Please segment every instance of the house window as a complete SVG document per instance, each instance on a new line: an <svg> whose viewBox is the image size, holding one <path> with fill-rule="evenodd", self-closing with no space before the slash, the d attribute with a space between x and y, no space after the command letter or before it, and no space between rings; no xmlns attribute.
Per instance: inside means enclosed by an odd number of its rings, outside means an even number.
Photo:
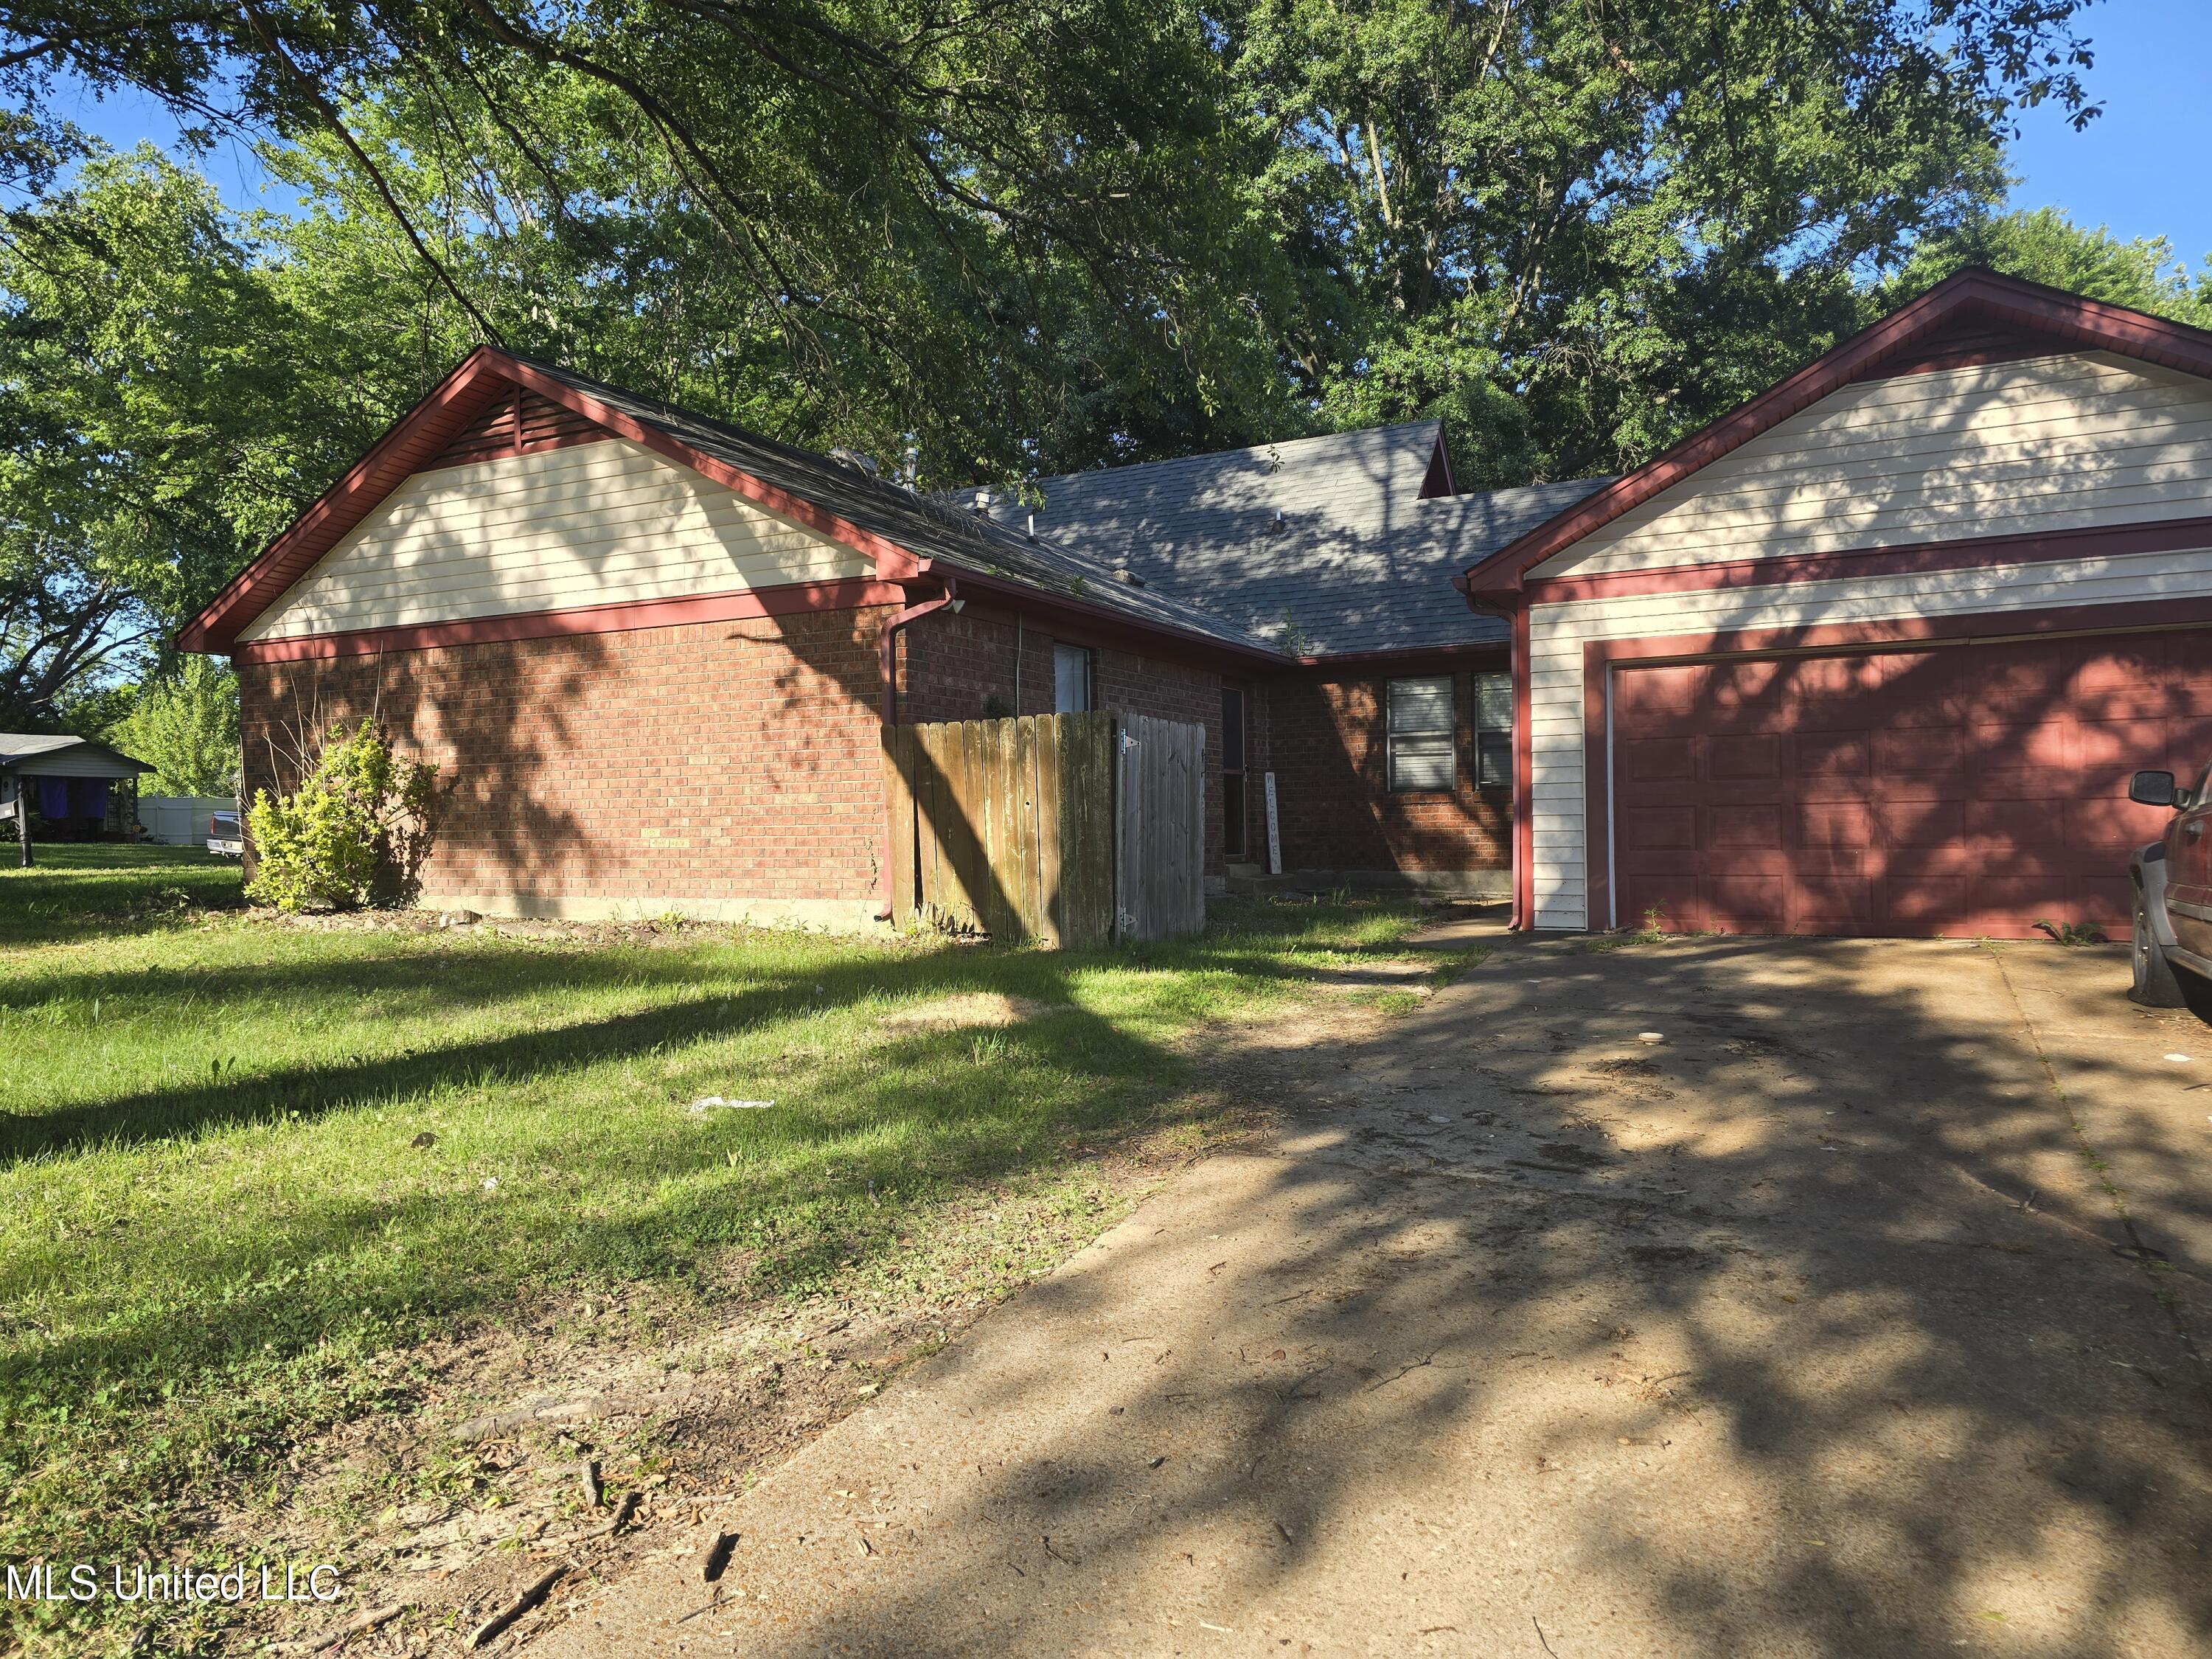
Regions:
<svg viewBox="0 0 2212 1659"><path fill-rule="evenodd" d="M1240 689L1224 687L1222 692L1222 759L1224 856L1241 857L1248 852L1245 720L1246 714L1245 692Z"/></svg>
<svg viewBox="0 0 2212 1659"><path fill-rule="evenodd" d="M1086 647L1055 642L1054 648L1055 714L1088 712L1093 706L1093 652Z"/></svg>
<svg viewBox="0 0 2212 1659"><path fill-rule="evenodd" d="M1475 730L1479 787L1486 789L1510 789L1512 782L1513 685L1510 673L1479 674L1474 678Z"/></svg>
<svg viewBox="0 0 2212 1659"><path fill-rule="evenodd" d="M1391 792L1433 792L1451 790L1455 781L1453 679L1448 677L1389 680L1387 693L1388 787Z"/></svg>

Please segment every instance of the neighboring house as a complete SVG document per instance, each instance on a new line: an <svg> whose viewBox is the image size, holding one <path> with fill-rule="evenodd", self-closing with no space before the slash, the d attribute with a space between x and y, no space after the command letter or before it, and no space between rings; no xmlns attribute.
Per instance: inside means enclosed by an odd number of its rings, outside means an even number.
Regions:
<svg viewBox="0 0 2212 1659"><path fill-rule="evenodd" d="M23 830L37 825L57 836L76 839L123 833L131 824L129 792L114 787L155 769L106 745L76 736L0 733L0 815L9 823L9 833L28 843Z"/></svg>
<svg viewBox="0 0 2212 1659"><path fill-rule="evenodd" d="M2126 926L2129 849L2159 835L2165 814L2125 800L2130 772L2155 767L2193 777L2212 751L2212 334L2028 284L1971 272L1947 282L1678 447L1485 558L1470 559L1462 591L1516 627L1517 920L1540 928L1607 928L1656 915L1667 927L1739 932L2021 936L2040 921Z"/></svg>
<svg viewBox="0 0 2212 1659"><path fill-rule="evenodd" d="M1451 600L1452 573L1589 487L1458 498L1434 423L1098 475L1092 490L1059 480L1071 525L1030 524L921 496L860 463L802 452L547 366L479 349L183 630L184 649L229 654L239 667L246 793L292 781L302 746L334 720L377 714L403 747L440 763L449 787L421 889L424 903L551 915L682 913L848 925L874 915L884 886L880 724L1098 707L1199 723L1207 731L1209 878L1265 860L1261 774L1277 771L1286 864L1331 880L1376 880L1504 892L1510 788L1505 631ZM1150 514L1176 525L1171 544L1129 548ZM1256 574L1249 595L1234 592L1240 560Z"/></svg>

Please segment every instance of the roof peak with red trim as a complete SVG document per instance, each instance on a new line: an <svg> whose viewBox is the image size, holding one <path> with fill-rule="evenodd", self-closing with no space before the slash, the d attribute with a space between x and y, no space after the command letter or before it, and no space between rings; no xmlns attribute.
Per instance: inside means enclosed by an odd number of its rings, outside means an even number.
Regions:
<svg viewBox="0 0 2212 1659"><path fill-rule="evenodd" d="M1034 594L1038 601L1256 658L1280 659L1279 648L1217 615L1169 594L1117 584L1109 568L1072 549L1030 539L981 515L958 512L848 465L497 348L479 345L179 631L179 649L228 653L241 635L410 476L450 463L457 440L469 453L489 411L512 404L518 443L527 448L528 415L518 393L532 394L618 437L639 443L782 516L875 560L878 581L912 581L939 562L985 587L998 583ZM574 441L572 432L551 434L546 442Z"/></svg>
<svg viewBox="0 0 2212 1659"><path fill-rule="evenodd" d="M1453 585L1471 598L1504 599L1518 593L1529 570L1790 417L1855 381L1929 368L2020 356L2033 340L2064 350L2103 350L2212 379L2212 332L2044 285L1977 268L1954 274L1664 453L1468 568Z"/></svg>

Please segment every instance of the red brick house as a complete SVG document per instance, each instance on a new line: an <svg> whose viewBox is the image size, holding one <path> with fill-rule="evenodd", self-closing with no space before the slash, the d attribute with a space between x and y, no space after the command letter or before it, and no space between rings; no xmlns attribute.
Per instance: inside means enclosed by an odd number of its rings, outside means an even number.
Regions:
<svg viewBox="0 0 2212 1659"><path fill-rule="evenodd" d="M880 724L1097 707L1203 723L1208 734L1208 874L1216 884L1267 860L1261 778L1275 774L1284 868L1303 879L1505 891L1511 776L1506 629L1452 602L1450 575L1593 489L1594 483L1459 496L1433 422L1047 481L1042 514L923 497L861 463L801 452L544 364L477 349L187 625L181 647L232 657L242 685L246 790L290 782L286 756L333 720L376 714L402 747L439 763L447 790L422 902L501 915L685 914L856 926L875 915L884 887Z"/></svg>

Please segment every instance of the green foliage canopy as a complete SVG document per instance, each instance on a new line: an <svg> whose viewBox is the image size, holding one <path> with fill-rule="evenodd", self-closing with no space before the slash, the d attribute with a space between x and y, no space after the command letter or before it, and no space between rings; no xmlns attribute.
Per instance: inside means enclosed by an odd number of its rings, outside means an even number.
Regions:
<svg viewBox="0 0 2212 1659"><path fill-rule="evenodd" d="M237 683L233 672L205 657L185 658L173 678L140 688L128 714L107 729L106 740L129 755L157 769L138 782L141 794L209 797L235 794L240 768L240 720Z"/></svg>

